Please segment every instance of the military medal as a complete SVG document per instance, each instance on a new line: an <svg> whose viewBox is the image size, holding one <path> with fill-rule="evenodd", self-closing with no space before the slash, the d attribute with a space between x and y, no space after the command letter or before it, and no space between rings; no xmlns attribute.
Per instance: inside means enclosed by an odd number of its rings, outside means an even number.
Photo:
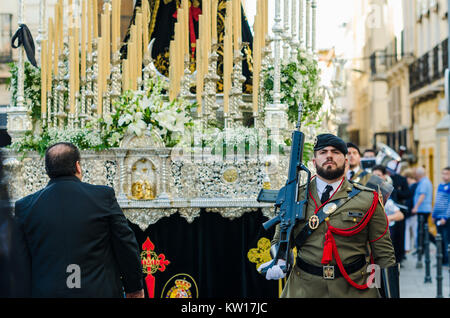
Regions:
<svg viewBox="0 0 450 318"><path fill-rule="evenodd" d="M323 212L328 215L332 214L337 209L337 205L334 203L330 203L326 204L323 208Z"/></svg>
<svg viewBox="0 0 450 318"><path fill-rule="evenodd" d="M313 215L309 218L309 222L308 223L310 228L314 230L318 228L320 221L317 215Z"/></svg>

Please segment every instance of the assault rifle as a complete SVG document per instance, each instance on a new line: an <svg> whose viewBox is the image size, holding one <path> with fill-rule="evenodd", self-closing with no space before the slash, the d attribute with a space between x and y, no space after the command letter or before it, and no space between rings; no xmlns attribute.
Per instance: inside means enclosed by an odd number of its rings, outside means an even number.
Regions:
<svg viewBox="0 0 450 318"><path fill-rule="evenodd" d="M305 139L305 135L300 130L303 104L300 102L298 108L298 121L296 127L292 134L292 141L288 174L286 185L279 190L270 190L262 189L259 194L257 200L259 202L274 203L275 211L276 216L263 224L263 226L266 230L278 224L280 225L280 241L271 250L273 259L271 263L266 267L262 269L261 273L266 274L267 270L277 264L278 260L282 259L286 261L286 266L280 266L284 273L288 272L293 264L293 260L290 254L291 250L291 241L294 228L297 222L305 219L305 213L307 205L307 194L303 200L299 201L298 192L302 171L307 173L306 190L305 194L309 193L309 186L311 177L311 173L307 167L302 163L303 151Z"/></svg>

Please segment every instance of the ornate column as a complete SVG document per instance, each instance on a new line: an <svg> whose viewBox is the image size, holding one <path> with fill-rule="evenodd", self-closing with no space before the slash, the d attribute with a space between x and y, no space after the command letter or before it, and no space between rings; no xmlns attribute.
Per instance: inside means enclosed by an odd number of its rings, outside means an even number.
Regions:
<svg viewBox="0 0 450 318"><path fill-rule="evenodd" d="M299 6L299 42L300 48L304 48L305 43L304 42L304 0L298 0L300 1Z"/></svg>
<svg viewBox="0 0 450 318"><path fill-rule="evenodd" d="M29 109L25 106L24 89L24 82L25 78L24 71L25 56L23 47L19 47L18 60L17 89L16 104L10 107L7 112L7 129L8 133L11 137L13 143L21 139L27 131L32 129L31 119L29 115ZM25 23L24 18L24 0L19 0L18 21L19 26Z"/></svg>
<svg viewBox="0 0 450 318"><path fill-rule="evenodd" d="M311 4L312 12L312 25L311 36L312 40L311 49L313 53L315 53L317 48L316 45L316 27L317 21L316 17L317 5L317 0L312 0L312 6Z"/></svg>
<svg viewBox="0 0 450 318"><path fill-rule="evenodd" d="M296 59L297 51L299 47L299 42L297 32L297 18L296 20L297 14L297 4L298 0L292 0L291 17L291 26L292 31L291 44L291 57L292 59Z"/></svg>
<svg viewBox="0 0 450 318"><path fill-rule="evenodd" d="M119 167L119 183L118 181L119 188L118 201L126 201L127 199L126 194L124 190L124 188L126 181L126 174L125 159L127 152L127 150L123 148L117 148L114 150L118 159Z"/></svg>
<svg viewBox="0 0 450 318"><path fill-rule="evenodd" d="M275 5L275 23L272 29L274 36L274 75L273 98L273 103L268 105L265 109L266 113L265 120L265 125L271 132L271 137L275 143L282 143L282 135L280 129L282 127L287 127L287 118L286 105L281 104L281 92L280 88L281 74L280 75L281 67L281 58L280 53L283 28L281 24L280 9L280 0L276 0Z"/></svg>
<svg viewBox="0 0 450 318"><path fill-rule="evenodd" d="M311 50L311 0L306 0L306 31L305 35L306 41L305 46L306 44L306 50L309 51Z"/></svg>
<svg viewBox="0 0 450 318"><path fill-rule="evenodd" d="M37 55L36 59L40 61L41 53L41 46L42 40L44 40L46 36L45 22L46 20L46 0L40 0L39 9L39 24L38 35L36 39L37 47Z"/></svg>
<svg viewBox="0 0 450 318"><path fill-rule="evenodd" d="M283 22L284 20L283 33L283 59L287 59L289 55L290 41L291 39L289 27L289 15L290 17L289 10L289 0L284 0L284 14Z"/></svg>

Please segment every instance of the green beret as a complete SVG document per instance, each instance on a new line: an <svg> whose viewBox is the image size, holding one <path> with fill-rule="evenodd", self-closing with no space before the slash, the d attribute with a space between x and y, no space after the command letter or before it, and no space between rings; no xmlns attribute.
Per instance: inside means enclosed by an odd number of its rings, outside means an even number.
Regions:
<svg viewBox="0 0 450 318"><path fill-rule="evenodd" d="M314 151L317 151L329 146L332 146L337 149L345 155L349 152L348 151L346 143L340 138L334 135L330 134L321 134L316 137L316 141L314 147Z"/></svg>

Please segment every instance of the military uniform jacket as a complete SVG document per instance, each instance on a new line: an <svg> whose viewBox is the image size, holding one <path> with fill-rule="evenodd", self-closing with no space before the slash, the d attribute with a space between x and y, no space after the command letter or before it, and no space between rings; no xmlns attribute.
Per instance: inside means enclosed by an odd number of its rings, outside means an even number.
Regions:
<svg viewBox="0 0 450 318"><path fill-rule="evenodd" d="M359 233L349 237L340 236L336 234L333 235L340 258L344 266L366 256L369 249L371 250L374 262L382 268L389 267L395 265L394 251L388 228L388 222L382 205L378 202L375 210L369 222ZM343 276L330 280L326 280L322 277L305 272L295 265L288 278L287 284L283 290L282 297L294 298L307 297L379 297L377 289L371 288L360 290L350 285ZM374 199L374 191L358 184L353 185L345 179L341 186L329 201L329 203L341 198L341 202L345 201L354 186L362 191L340 207L329 216L329 224L335 228L345 229L355 226L369 209ZM319 226L309 237L298 250L298 256L307 263L319 267L323 266L322 261L325 239L325 235L328 229L328 224L324 221ZM319 208L322 204L317 193L316 182L314 178L310 184L310 192L305 219L299 222L294 229L294 239L306 224L311 216L315 213L316 203ZM368 263L359 270L348 275L354 282L360 285L365 284L370 274L366 271ZM277 226L272 244L278 243L279 238L279 226ZM305 195L305 189L303 185L300 189L300 198L303 199ZM334 256L329 264L336 267L336 260Z"/></svg>
<svg viewBox="0 0 450 318"><path fill-rule="evenodd" d="M360 168L358 171L350 180L351 181L355 183L358 183L362 185L366 185L372 175L373 174L369 173L365 170Z"/></svg>

